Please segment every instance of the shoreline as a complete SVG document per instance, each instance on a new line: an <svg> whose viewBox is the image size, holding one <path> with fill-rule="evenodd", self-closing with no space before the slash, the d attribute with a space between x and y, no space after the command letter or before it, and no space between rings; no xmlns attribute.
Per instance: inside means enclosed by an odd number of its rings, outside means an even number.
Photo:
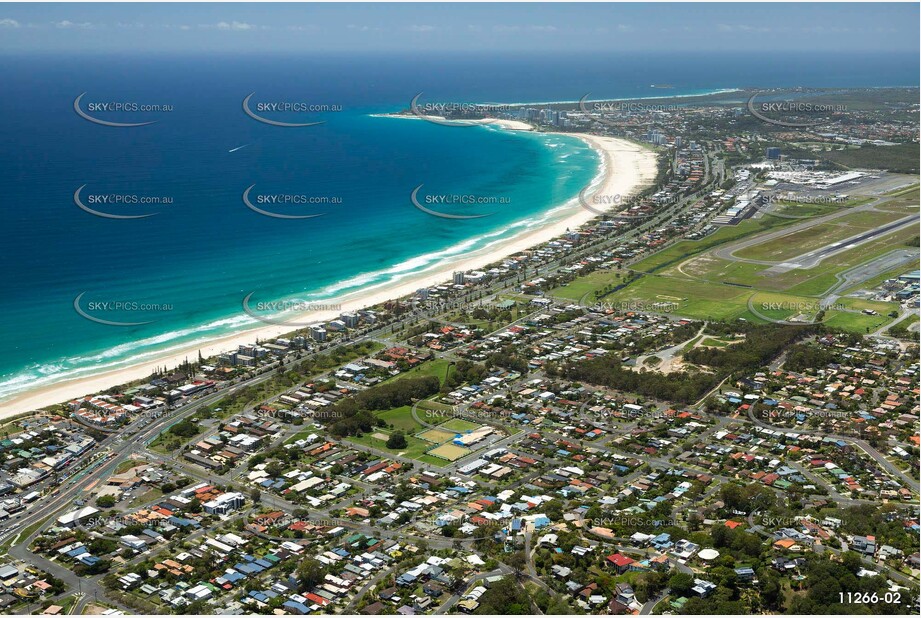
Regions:
<svg viewBox="0 0 921 618"><path fill-rule="evenodd" d="M689 98L714 96L745 91L749 88L731 87L709 90L705 92L685 94L639 96L629 97L606 97L590 99L585 99L585 102L615 102ZM481 105L505 105L519 107L538 105L563 105L578 104L581 100L544 101L512 102L480 102ZM371 116L402 116L398 113L379 113ZM878 88L893 88L899 86L882 86ZM410 114L405 114L406 117L414 117ZM656 88L668 90L673 88Z"/></svg>
<svg viewBox="0 0 921 618"><path fill-rule="evenodd" d="M190 345L151 360L85 377L72 378L13 395L0 403L0 420L102 391L129 382L149 377L154 370L165 366L172 368L191 358L197 358L199 351L205 359L253 341L275 338L304 327L304 322L322 322L334 319L344 312L367 308L412 294L418 289L448 282L453 272L475 270L549 241L596 218L598 214L578 205L578 197L566 203L552 206L548 211L566 207L569 212L548 224L472 252L459 261L439 265L430 270L421 272L394 285L366 291L361 289L338 299L340 307L335 310L310 311L290 316L291 325L263 325L216 337L203 344ZM587 143L600 157L599 171L590 184L592 195L626 196L634 194L655 180L657 170L655 153L639 145L619 138L567 133L544 133L578 138ZM533 130L531 126L519 121L495 120L490 123L507 130L520 131ZM616 206L613 202L606 210Z"/></svg>

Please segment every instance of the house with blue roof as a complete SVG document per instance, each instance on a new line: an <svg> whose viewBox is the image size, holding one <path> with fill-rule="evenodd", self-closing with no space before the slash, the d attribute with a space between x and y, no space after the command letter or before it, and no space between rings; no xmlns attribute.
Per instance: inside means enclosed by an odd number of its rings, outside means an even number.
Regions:
<svg viewBox="0 0 921 618"><path fill-rule="evenodd" d="M229 570L221 577L230 583L234 584L245 579L245 576L241 573L237 571L233 570Z"/></svg>
<svg viewBox="0 0 921 618"><path fill-rule="evenodd" d="M541 528L550 525L551 521L549 518L544 515L539 515L533 519L533 524L535 528Z"/></svg>
<svg viewBox="0 0 921 618"><path fill-rule="evenodd" d="M179 517L175 516L170 516L167 521L171 524L178 527L183 528L190 527L200 527L199 523L193 520Z"/></svg>
<svg viewBox="0 0 921 618"><path fill-rule="evenodd" d="M233 568L242 573L246 575L251 575L256 574L260 572L265 569L249 563L236 563Z"/></svg>
<svg viewBox="0 0 921 618"><path fill-rule="evenodd" d="M671 547L673 544L669 533L661 533L653 538L650 542L651 545L657 549L665 549Z"/></svg>
<svg viewBox="0 0 921 618"><path fill-rule="evenodd" d="M296 601L288 600L283 603L282 607L286 610L292 613L300 615L305 615L309 614L311 610L307 606L302 603Z"/></svg>

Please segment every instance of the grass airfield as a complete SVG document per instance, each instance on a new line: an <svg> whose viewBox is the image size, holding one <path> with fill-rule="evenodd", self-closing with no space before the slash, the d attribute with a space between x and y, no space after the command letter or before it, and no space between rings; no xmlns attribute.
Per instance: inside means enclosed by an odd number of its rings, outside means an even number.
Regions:
<svg viewBox="0 0 921 618"><path fill-rule="evenodd" d="M919 192L917 187L891 195L868 210L871 199L856 199L845 205L801 208L796 219L768 212L721 229L700 240L678 242L630 266L640 277L624 288L603 298L605 302L642 303L673 302L673 308L663 313L706 320L788 321L794 323L809 323L820 319L828 325L859 333L874 332L895 320L888 314L903 311L898 303L870 301L848 295L873 287L888 278L916 269L918 263L904 258L913 249L917 252L918 227L908 226L874 238L831 255L811 267L787 267L800 256L918 212ZM591 281L574 280L568 287L583 290L589 286L601 288L604 284L595 272ZM725 249L743 241L744 245L727 257ZM808 226L783 235L782 229L804 224ZM770 234L775 236L758 243L758 238ZM817 220L830 214L838 215L830 220ZM820 316L823 302L828 306ZM864 310L877 312L869 316Z"/></svg>

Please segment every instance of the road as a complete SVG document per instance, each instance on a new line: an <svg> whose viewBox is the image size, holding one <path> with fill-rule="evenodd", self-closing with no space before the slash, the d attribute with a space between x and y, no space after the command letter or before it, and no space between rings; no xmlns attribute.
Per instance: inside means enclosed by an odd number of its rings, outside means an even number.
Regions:
<svg viewBox="0 0 921 618"><path fill-rule="evenodd" d="M891 475L898 479L910 488L916 494L919 490L919 482L907 475L886 459L884 455L880 453L863 439L847 436L832 434L823 431L802 429L789 429L777 427L763 422L756 418L753 411L749 408L748 415L749 421L761 427L785 434L794 434L826 437L847 442L854 445L882 467ZM744 421L745 419L735 419Z"/></svg>
<svg viewBox="0 0 921 618"><path fill-rule="evenodd" d="M883 569L891 579L910 587L914 587L918 586L919 581L894 570L883 564L877 563L861 555L861 560L866 564L874 569ZM758 512L753 512L748 515L747 520L751 531L772 540L774 539L773 535L769 532L761 525L755 524L754 519ZM839 556L845 551L822 545L825 551L829 551Z"/></svg>

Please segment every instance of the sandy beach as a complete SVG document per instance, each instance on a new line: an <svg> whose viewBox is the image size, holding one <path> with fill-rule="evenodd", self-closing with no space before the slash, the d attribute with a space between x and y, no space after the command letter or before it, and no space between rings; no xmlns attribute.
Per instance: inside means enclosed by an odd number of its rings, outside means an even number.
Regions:
<svg viewBox="0 0 921 618"><path fill-rule="evenodd" d="M583 208L575 201L560 219L539 229L533 230L482 251L468 253L464 259L421 272L416 276L385 288L362 291L326 302L340 304L341 310L312 312L290 317L290 321L299 324L332 320L343 312L364 308L411 294L420 288L448 282L453 271L477 269L546 242L576 228L597 216L596 212ZM196 360L200 351L205 358L233 349L240 345L277 337L303 326L264 325L213 340L204 345L193 345L181 351L169 353L160 358L133 366L104 372L94 376L64 381L17 395L0 404L0 419L73 399L135 380L146 378L157 368L176 366L186 360ZM620 209L619 202L652 183L656 175L656 155L650 150L622 139L579 134L560 134L582 139L598 152L604 164L585 196L607 196L611 209ZM496 124L507 130L531 130L526 123L508 120L494 120ZM604 209L592 206L594 211Z"/></svg>

